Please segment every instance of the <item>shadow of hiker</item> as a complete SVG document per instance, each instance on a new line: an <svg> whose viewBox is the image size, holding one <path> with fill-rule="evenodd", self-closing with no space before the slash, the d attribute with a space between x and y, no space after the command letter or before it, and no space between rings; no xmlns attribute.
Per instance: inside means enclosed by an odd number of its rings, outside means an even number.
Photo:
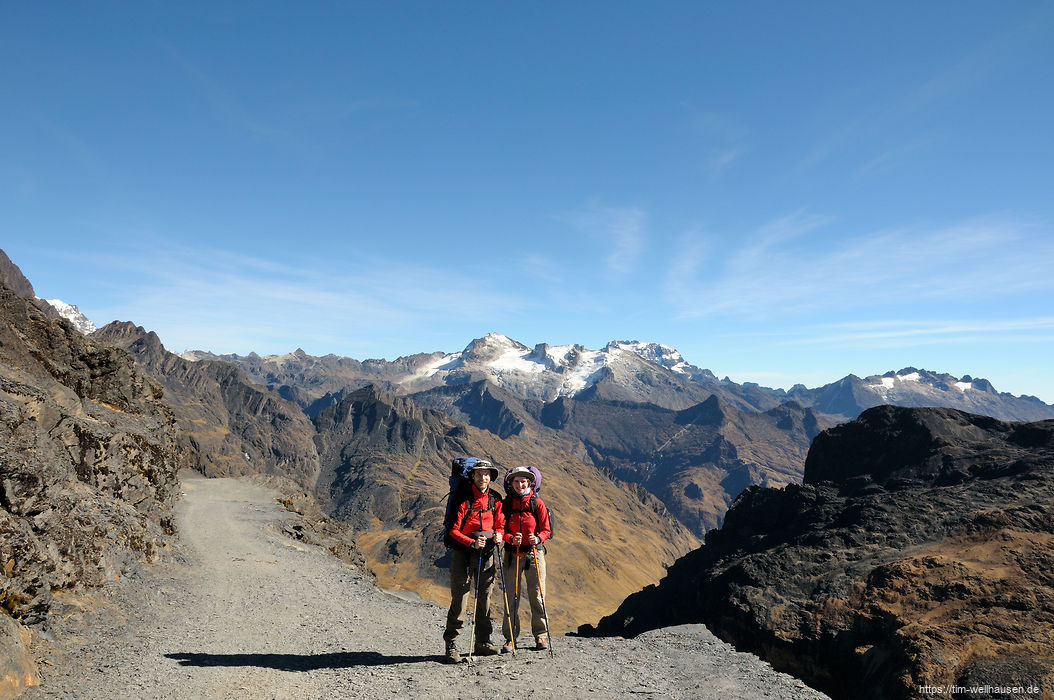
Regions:
<svg viewBox="0 0 1054 700"><path fill-rule="evenodd" d="M164 656L178 661L181 666L216 667L230 667L245 666L265 668L287 671L305 671L363 666L379 666L432 661L439 663L443 661L442 655L394 656L387 656L371 651L357 651L336 653L314 654L248 653L232 654L190 653L171 653Z"/></svg>

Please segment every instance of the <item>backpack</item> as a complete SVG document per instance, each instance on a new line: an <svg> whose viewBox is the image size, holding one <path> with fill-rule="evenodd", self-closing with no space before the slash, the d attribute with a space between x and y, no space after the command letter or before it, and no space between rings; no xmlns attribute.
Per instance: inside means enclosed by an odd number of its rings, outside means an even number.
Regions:
<svg viewBox="0 0 1054 700"><path fill-rule="evenodd" d="M453 526L461 503L472 499L472 489L471 470L482 462L489 465L487 461L472 457L461 457L451 460L451 472L448 478L449 486L448 500L443 525L443 543L447 548L456 549L465 549L465 546L450 536L449 531ZM471 513L494 511L497 498L492 490L488 490L488 507L484 510L469 508Z"/></svg>
<svg viewBox="0 0 1054 700"><path fill-rule="evenodd" d="M525 465L525 467L517 467L517 470L528 469L534 477L531 496L529 502L529 510L537 521L538 517L537 501L542 482L542 476L537 467ZM526 512L521 509L513 507L512 491L511 482L514 470L508 470L505 475L503 484L506 496L503 502L503 510L507 517L516 512ZM547 507L549 517L550 531L549 540L553 539L555 528L552 507Z"/></svg>

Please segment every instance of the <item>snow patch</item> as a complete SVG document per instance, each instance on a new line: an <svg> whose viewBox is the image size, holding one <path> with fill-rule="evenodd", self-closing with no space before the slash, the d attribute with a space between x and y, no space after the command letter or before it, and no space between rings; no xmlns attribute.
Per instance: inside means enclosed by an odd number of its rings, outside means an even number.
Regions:
<svg viewBox="0 0 1054 700"><path fill-rule="evenodd" d="M543 363L534 360L527 357L532 353L528 350L526 351L514 346L504 351L501 355L486 365L500 374L507 371L534 374L543 373L546 369Z"/></svg>
<svg viewBox="0 0 1054 700"><path fill-rule="evenodd" d="M76 305L69 304L59 299L44 300L59 312L60 315L70 321L79 332L86 335L98 330L92 321L83 314Z"/></svg>
<svg viewBox="0 0 1054 700"><path fill-rule="evenodd" d="M903 375L885 376L878 378L880 383L874 384L870 384L867 386L884 397L887 392L896 388L899 382L920 382L922 378L919 372L913 372Z"/></svg>
<svg viewBox="0 0 1054 700"><path fill-rule="evenodd" d="M597 373L607 365L605 353L601 351L586 351L579 354L577 364L563 381L559 389L559 395L572 396L595 383Z"/></svg>
<svg viewBox="0 0 1054 700"><path fill-rule="evenodd" d="M461 353L445 355L421 367L415 374L411 375L406 379L411 379L415 376L419 376L430 377L440 371L448 371L456 368L459 364L461 357Z"/></svg>

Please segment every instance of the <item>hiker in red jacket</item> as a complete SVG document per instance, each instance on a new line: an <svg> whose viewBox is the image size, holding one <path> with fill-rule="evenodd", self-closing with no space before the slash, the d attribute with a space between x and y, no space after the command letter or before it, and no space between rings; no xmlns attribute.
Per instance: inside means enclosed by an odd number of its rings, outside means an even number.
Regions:
<svg viewBox="0 0 1054 700"><path fill-rule="evenodd" d="M520 466L510 472L505 482L509 487L504 504L505 525L504 572L512 572L512 583L506 583L506 592L512 591L502 629L505 640L501 653L513 652L515 639L519 636L520 626L518 611L521 575L525 580L531 611L531 627L536 649L548 648L547 625L544 613L543 600L545 593L546 568L543 543L551 536L551 526L547 507L534 491L535 476L530 467Z"/></svg>
<svg viewBox="0 0 1054 700"><path fill-rule="evenodd" d="M504 519L500 494L490 491L490 482L498 477L498 470L485 460L479 460L471 472L471 496L459 504L449 534L456 544L452 549L450 572L451 603L448 612L446 626L443 637L446 643L445 662L458 663L461 658L456 646L456 639L464 626L466 617L466 600L475 583L475 607L473 619L475 641L473 651L475 655L493 655L498 651L490 642L493 624L490 614L490 600L495 577L494 544L502 539L504 527Z"/></svg>

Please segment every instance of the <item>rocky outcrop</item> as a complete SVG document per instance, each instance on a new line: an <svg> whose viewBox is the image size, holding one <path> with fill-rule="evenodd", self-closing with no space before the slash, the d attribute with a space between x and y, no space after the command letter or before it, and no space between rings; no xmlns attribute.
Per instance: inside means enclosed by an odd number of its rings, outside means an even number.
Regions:
<svg viewBox="0 0 1054 700"><path fill-rule="evenodd" d="M35 298L35 294L33 286L20 270L10 259L3 250L0 250L0 285L5 286L19 296L25 299L30 300Z"/></svg>
<svg viewBox="0 0 1054 700"><path fill-rule="evenodd" d="M660 583L629 597L615 614L581 630L583 634L634 635L648 629L687 622L703 622L720 636L839 698L918 698L920 687L984 686L1041 686L1050 698L1054 688L1054 421L1011 424L950 409L913 409L884 406L866 411L857 421L830 429L816 438L806 463L804 484L779 489L749 488L733 505L721 530L709 532L704 546L679 560Z"/></svg>
<svg viewBox="0 0 1054 700"><path fill-rule="evenodd" d="M188 361L166 350L156 334L127 322L113 322L93 334L93 338L127 349L142 368L164 386L165 400L172 409L179 429L177 439L184 464L209 476L233 476L264 474L288 477L304 488L313 489L319 473L318 457L312 439L314 429L310 421L297 406L249 379L243 371L228 363L216 361Z"/></svg>
<svg viewBox="0 0 1054 700"><path fill-rule="evenodd" d="M4 251L0 249L0 285L8 288L18 296L25 299L46 317L52 319L62 318L61 314L45 300L37 298L31 282L24 276L22 272L8 257Z"/></svg>
<svg viewBox="0 0 1054 700"><path fill-rule="evenodd" d="M156 558L168 545L177 468L172 414L162 401L162 387L138 370L126 351L89 341L64 320L53 321L37 305L6 287L0 287L0 529L0 609L22 625L46 624L53 590L82 585L97 585L137 566L139 560ZM25 651L18 648L19 628L5 621L0 632L0 657L18 660ZM9 691L25 684L26 673L6 676Z"/></svg>

